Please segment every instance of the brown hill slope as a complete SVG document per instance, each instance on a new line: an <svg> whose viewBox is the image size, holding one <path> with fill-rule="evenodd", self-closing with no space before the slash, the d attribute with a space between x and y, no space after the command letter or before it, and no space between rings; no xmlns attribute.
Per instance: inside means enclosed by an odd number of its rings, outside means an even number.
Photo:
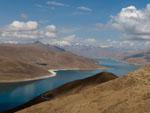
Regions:
<svg viewBox="0 0 150 113"><path fill-rule="evenodd" d="M10 80L23 79L27 78L28 79L36 77L44 76L49 74L47 70L50 69L65 69L76 68L83 69L100 68L100 66L96 65L93 61L73 54L60 49L56 47L51 46L47 46L40 43L36 43L34 44L24 44L20 45L10 44L1 44L0 47L0 62L1 60L0 67L0 81L5 80Z"/></svg>
<svg viewBox="0 0 150 113"><path fill-rule="evenodd" d="M124 77L113 80L105 83L92 86L92 85L88 86L80 91L79 89L77 93L70 94L66 94L62 96L56 98L52 100L40 103L41 104L34 105L21 111L18 112L21 113L150 113L150 108L149 110L150 102L150 66L147 66L143 68Z"/></svg>
<svg viewBox="0 0 150 113"><path fill-rule="evenodd" d="M2 57L0 57L0 82L10 81L8 82L19 80L31 79L33 78L40 77L41 75L45 76L43 75L50 75L50 73L45 69L41 68L37 66L31 65L33 64L28 64L17 60L13 60L8 58Z"/></svg>
<svg viewBox="0 0 150 113"><path fill-rule="evenodd" d="M52 48L52 47L44 45L40 43L35 43L37 44L29 44L19 45L1 44L0 47L0 56L6 57L6 58L18 60L23 62L39 66L44 67L42 66L49 68L47 69L52 69L69 68L96 68L100 66L95 65L91 60L81 57L65 51L56 51L55 47Z"/></svg>

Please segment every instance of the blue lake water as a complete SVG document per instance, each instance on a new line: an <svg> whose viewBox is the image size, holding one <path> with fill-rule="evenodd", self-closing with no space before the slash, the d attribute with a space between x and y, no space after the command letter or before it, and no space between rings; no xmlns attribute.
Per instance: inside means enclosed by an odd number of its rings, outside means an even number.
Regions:
<svg viewBox="0 0 150 113"><path fill-rule="evenodd" d="M11 109L15 107L23 104L34 98L47 91L58 87L66 83L74 80L86 78L94 75L100 72L104 71L104 70L83 71L68 70L65 70L57 71L57 75L54 77L42 80L34 81L31 82L17 83L4 84L0 84L0 112L4 111L5 110ZM101 65L109 67L106 71L109 72L111 72L119 76L125 75L126 74L139 68L140 67L132 64L129 64L125 63L112 59L108 58L104 58L102 59L98 59L98 61Z"/></svg>

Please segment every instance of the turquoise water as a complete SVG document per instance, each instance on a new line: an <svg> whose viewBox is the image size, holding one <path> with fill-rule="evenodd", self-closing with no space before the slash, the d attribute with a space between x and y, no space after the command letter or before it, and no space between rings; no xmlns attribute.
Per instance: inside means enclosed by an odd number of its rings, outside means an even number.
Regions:
<svg viewBox="0 0 150 113"><path fill-rule="evenodd" d="M68 70L64 71L60 70L62 71L57 71L57 76L43 80L29 82L19 83L4 84L0 84L0 112L10 109L25 103L34 98L47 91L58 87L66 83L74 80L81 79L91 76L103 71L103 70L86 71L82 71ZM104 71L111 72L119 76L121 76L133 71L139 67L139 66L129 64L118 61L113 59L106 58L104 59L100 59L98 60L101 65L109 67L109 68Z"/></svg>

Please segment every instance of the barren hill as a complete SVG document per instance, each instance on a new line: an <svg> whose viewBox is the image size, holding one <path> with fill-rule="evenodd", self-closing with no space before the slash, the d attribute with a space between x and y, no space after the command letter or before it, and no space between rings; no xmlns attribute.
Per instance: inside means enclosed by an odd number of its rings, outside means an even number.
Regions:
<svg viewBox="0 0 150 113"><path fill-rule="evenodd" d="M81 57L65 51L65 50L62 49L54 46L49 46L39 43L36 43L32 44L24 44L20 45L10 44L0 44L0 62L1 60L0 67L0 77L1 81L4 80L14 80L18 79L31 78L48 75L48 69L68 69L72 68L87 69L100 68L100 66L96 65L92 60Z"/></svg>
<svg viewBox="0 0 150 113"><path fill-rule="evenodd" d="M87 83L86 87L78 88L77 92L67 92L61 96L59 96L51 100L40 103L27 108L20 111L17 113L150 113L150 108L149 110L150 102L150 66L147 66L126 76L100 84L92 85L88 85ZM72 91L75 91L76 87L75 89Z"/></svg>

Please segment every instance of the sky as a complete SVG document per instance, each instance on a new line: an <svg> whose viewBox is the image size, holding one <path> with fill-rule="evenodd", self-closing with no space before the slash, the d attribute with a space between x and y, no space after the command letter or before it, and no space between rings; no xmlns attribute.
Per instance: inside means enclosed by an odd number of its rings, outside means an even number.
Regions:
<svg viewBox="0 0 150 113"><path fill-rule="evenodd" d="M24 43L33 42L38 40L44 43L48 44L64 46L74 45L78 46L79 45L106 47L129 48L133 49L146 48L150 48L150 4L149 0L0 0L0 43Z"/></svg>

